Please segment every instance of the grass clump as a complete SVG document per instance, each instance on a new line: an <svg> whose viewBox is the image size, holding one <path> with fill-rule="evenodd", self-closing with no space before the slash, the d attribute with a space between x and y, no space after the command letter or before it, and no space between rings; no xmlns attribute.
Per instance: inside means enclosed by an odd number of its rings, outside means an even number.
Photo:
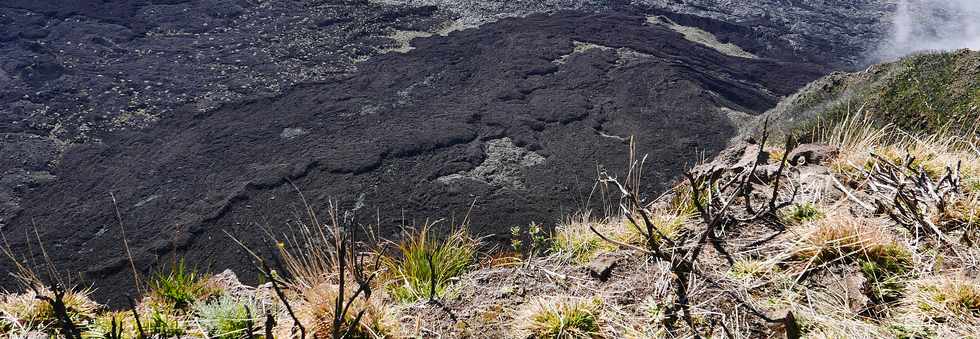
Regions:
<svg viewBox="0 0 980 339"><path fill-rule="evenodd" d="M912 282L901 308L899 321L903 330L909 330L913 333L931 334L931 337L943 338L962 337L975 337L980 331L980 285L975 279L962 277L940 276L932 276Z"/></svg>
<svg viewBox="0 0 980 339"><path fill-rule="evenodd" d="M187 267L184 260L181 259L174 262L167 273L159 272L155 274L150 282L151 296L154 300L174 309L183 311L188 309L190 306L199 301L204 301L218 292L206 284L206 277L198 273L195 269L191 269Z"/></svg>
<svg viewBox="0 0 980 339"><path fill-rule="evenodd" d="M752 279L764 276L769 273L774 269L774 265L768 262L759 260L750 260L745 259L741 260L738 260L734 262L729 272L733 277L741 279Z"/></svg>
<svg viewBox="0 0 980 339"><path fill-rule="evenodd" d="M793 205L785 214L785 218L792 224L800 224L816 220L822 218L825 214L814 204L806 201L805 203Z"/></svg>
<svg viewBox="0 0 980 339"><path fill-rule="evenodd" d="M187 332L179 317L171 311L163 309L153 308L146 317L146 319L141 320L142 325L147 335L154 336L161 338L168 338L184 336Z"/></svg>
<svg viewBox="0 0 980 339"><path fill-rule="evenodd" d="M254 302L240 299L226 295L220 297L216 300L208 303L198 304L195 308L194 313L198 322L204 330L209 338L222 339L235 339L244 337L247 333L253 329L255 324L259 320L256 316L261 314Z"/></svg>
<svg viewBox="0 0 980 339"><path fill-rule="evenodd" d="M947 206L945 210L941 211L934 216L932 221L936 224L947 226L946 228L961 227L959 228L975 229L977 225L980 225L980 193L973 193L957 199Z"/></svg>
<svg viewBox="0 0 980 339"><path fill-rule="evenodd" d="M947 317L966 316L975 317L980 316L980 285L976 281L965 279L946 279L942 280L930 281L921 285L919 291L921 294L918 298L918 308L936 317Z"/></svg>
<svg viewBox="0 0 980 339"><path fill-rule="evenodd" d="M39 299L39 294L42 296L53 297L53 293L45 287L37 287L36 290L31 290L18 294L5 294L0 297L0 324L0 335L6 331L13 333L40 332L50 334L60 334L59 320L51 304L47 301ZM90 290L78 290L72 289L67 291L63 298L69 318L75 325L87 325L95 319L97 313L101 307L89 298Z"/></svg>
<svg viewBox="0 0 980 339"><path fill-rule="evenodd" d="M855 259L892 264L900 262L905 262L908 252L882 229L878 220L858 217L847 214L834 214L817 221L804 236L801 242L797 244L794 250L794 256L807 261L811 265L817 265L845 259Z"/></svg>
<svg viewBox="0 0 980 339"><path fill-rule="evenodd" d="M910 167L923 172L933 180L938 180L946 174L947 167L954 169L959 168L966 191L975 191L980 188L980 159L977 155L973 137L956 134L952 128L944 129L928 134L915 134L902 129L894 125L883 125L875 124L868 115L851 115L840 121L818 123L812 132L815 136L813 141L835 146L840 150L838 156L830 161L829 166L832 171L843 176L843 180L855 186L864 179L865 172L870 170L881 161L875 155L901 168L906 168L906 160L911 160Z"/></svg>
<svg viewBox="0 0 980 339"><path fill-rule="evenodd" d="M861 271L868 283L869 293L871 300L878 304L891 303L899 300L905 290L906 285L905 281L906 275L912 270L912 260L911 253L902 246L892 243L880 248L876 256L859 259Z"/></svg>
<svg viewBox="0 0 980 339"><path fill-rule="evenodd" d="M518 318L517 329L526 334L530 338L568 339L575 338L601 338L601 321L600 317L602 302L598 299L582 299L567 297L553 297L551 298L540 298L529 303L523 310Z"/></svg>
<svg viewBox="0 0 980 339"><path fill-rule="evenodd" d="M564 258L568 258L575 262L582 263L590 261L599 254L614 251L618 248L612 244L601 239L591 230L590 226L603 233L619 240L628 235L624 234L625 226L622 220L603 220L599 221L593 220L586 214L566 219L557 225L552 236L551 251Z"/></svg>
<svg viewBox="0 0 980 339"><path fill-rule="evenodd" d="M138 338L138 332L131 311L110 311L102 314L95 318L91 325L82 335L85 339L134 338Z"/></svg>
<svg viewBox="0 0 980 339"><path fill-rule="evenodd" d="M644 241L645 226L637 226L625 218L611 218L600 220L590 219L588 215L580 215L575 217L567 219L556 226L552 239L552 252L556 253L577 263L587 263L600 254L617 250L618 246L602 239L591 228L609 238L618 242L636 245L645 245ZM654 209L647 214L654 226L660 233L654 232L655 241L660 242L660 234L672 239L677 236L685 224L689 219L688 215L668 209Z"/></svg>
<svg viewBox="0 0 980 339"><path fill-rule="evenodd" d="M367 298L359 297L353 301L348 312L344 316L339 327L339 333L348 333L347 338L372 338L397 337L398 331L398 324L391 313L391 309L377 294ZM328 338L332 336L334 327L334 319L339 286L329 282L324 282L319 286L301 291L298 300L295 304L301 322L306 325L312 336L318 338ZM292 330L292 326L288 319L284 319L283 326L280 326L278 336L288 337ZM352 281L346 284L345 299L350 298L356 286ZM355 327L351 328L358 314L364 312Z"/></svg>
<svg viewBox="0 0 980 339"><path fill-rule="evenodd" d="M451 231L445 239L432 238L431 230L432 224L426 224L422 228L406 232L397 246L397 253L392 256L385 256L382 261L390 276L389 290L396 299L403 302L410 302L427 298L435 298L445 294L454 280L469 270L474 263L479 241L471 237L464 227L459 227Z"/></svg>

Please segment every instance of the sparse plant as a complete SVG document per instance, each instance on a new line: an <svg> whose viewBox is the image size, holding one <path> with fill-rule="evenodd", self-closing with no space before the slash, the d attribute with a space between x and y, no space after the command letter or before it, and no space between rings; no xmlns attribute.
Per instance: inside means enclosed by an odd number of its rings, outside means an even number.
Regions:
<svg viewBox="0 0 980 339"><path fill-rule="evenodd" d="M441 296L448 291L450 285L456 278L469 270L475 259L478 241L470 236L465 227L457 227L449 232L444 239L434 239L431 230L433 223L427 223L420 228L405 231L402 239L397 245L397 254L386 256L382 260L390 275L389 289L394 297L401 301L413 301Z"/></svg>
<svg viewBox="0 0 980 339"><path fill-rule="evenodd" d="M752 279L760 277L770 272L774 269L774 266L767 262L759 260L745 259L741 260L736 260L733 264L730 270L730 273L733 277L741 279Z"/></svg>
<svg viewBox="0 0 980 339"><path fill-rule="evenodd" d="M525 234L521 227L515 226L511 228L511 246L514 251L521 256L526 264L530 264L533 257L544 254L548 247L549 240L541 226L535 222L531 222L526 231L527 238L530 242L529 247L525 248L523 240Z"/></svg>
<svg viewBox="0 0 980 339"><path fill-rule="evenodd" d="M511 247L514 252L519 254L523 253L523 248L522 231L521 227L515 225L510 228L511 242Z"/></svg>
<svg viewBox="0 0 980 339"><path fill-rule="evenodd" d="M533 256L542 254L541 252L545 250L547 246L548 239L540 225L532 221L528 228L528 234L531 240L531 250L529 256Z"/></svg>
<svg viewBox="0 0 980 339"><path fill-rule="evenodd" d="M602 303L600 299L585 299L569 297L553 297L549 298L539 298L528 303L517 318L517 328L532 338L564 339L595 338L601 338L601 317Z"/></svg>

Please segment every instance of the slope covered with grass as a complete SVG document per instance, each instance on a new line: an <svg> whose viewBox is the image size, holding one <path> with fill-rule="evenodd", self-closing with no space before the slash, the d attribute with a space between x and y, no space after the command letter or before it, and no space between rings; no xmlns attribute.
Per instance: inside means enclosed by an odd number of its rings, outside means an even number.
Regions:
<svg viewBox="0 0 980 339"><path fill-rule="evenodd" d="M894 62L872 66L863 72L851 73L836 73L812 83L795 95L784 101L768 115L771 121L786 128L795 128L800 131L808 130L821 121L832 124L856 114L867 116L872 122L880 126L891 124L907 132L933 132L947 128L959 132L968 132L974 129L980 116L980 52L961 50L952 52L913 55Z"/></svg>

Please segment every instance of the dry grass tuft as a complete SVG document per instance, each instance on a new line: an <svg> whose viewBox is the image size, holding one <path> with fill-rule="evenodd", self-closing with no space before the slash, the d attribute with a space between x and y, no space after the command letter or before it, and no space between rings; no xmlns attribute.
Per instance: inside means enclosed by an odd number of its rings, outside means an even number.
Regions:
<svg viewBox="0 0 980 339"><path fill-rule="evenodd" d="M917 302L918 308L934 318L963 317L977 318L980 314L980 283L974 280L958 278L938 279L918 283L918 294L912 298Z"/></svg>
<svg viewBox="0 0 980 339"><path fill-rule="evenodd" d="M793 251L794 257L808 261L812 266L848 258L852 258L874 260L880 258L896 256L896 251L907 253L902 246L879 225L886 223L878 219L862 218L847 214L832 214L814 223L804 235L802 241L797 244Z"/></svg>
<svg viewBox="0 0 980 339"><path fill-rule="evenodd" d="M768 276L772 274L777 268L774 262L750 259L743 259L741 260L736 260L732 266L729 272L735 278L747 280Z"/></svg>
<svg viewBox="0 0 980 339"><path fill-rule="evenodd" d="M818 125L815 130L817 141L838 147L840 151L838 156L828 166L837 173L843 176L845 181L855 184L864 179L864 171L868 170L877 160L872 157L873 153L896 164L904 165L907 155L913 160L911 166L922 170L935 180L945 175L946 167L955 168L959 167L967 190L980 190L980 152L976 146L973 138L957 135L944 130L926 135L916 135L905 132L892 125L878 126L867 118L859 115L853 115L833 125Z"/></svg>
<svg viewBox="0 0 980 339"><path fill-rule="evenodd" d="M881 326L872 319L857 315L852 312L846 295L824 290L815 290L811 291L805 291L801 302L791 304L787 307L794 315L797 325L805 338L844 338L867 339L893 337L887 328Z"/></svg>
<svg viewBox="0 0 980 339"><path fill-rule="evenodd" d="M980 331L980 284L974 279L945 276L930 276L911 283L912 287L902 306L896 310L897 316L894 323L890 326L894 333L901 337L914 338L924 337L947 338L956 338L975 337Z"/></svg>
<svg viewBox="0 0 980 339"><path fill-rule="evenodd" d="M375 294L366 299L360 297L354 300L350 307L350 311L346 313L339 333L349 332L349 338L373 338L398 337L399 329L397 322L392 312L392 305L388 305L381 295ZM296 297L293 305L301 322L306 326L311 336L319 338L330 338L333 333L333 324L338 294L338 286L325 281L322 285L300 291ZM289 338L293 328L292 320L286 317L281 317L281 323L277 326L276 333L277 337ZM346 295L348 297L354 293L355 284L348 282ZM353 324L356 317L360 312L364 312L355 328L348 328Z"/></svg>
<svg viewBox="0 0 980 339"><path fill-rule="evenodd" d="M639 239L626 239L630 236L625 230L624 220L620 219L592 220L587 213L567 218L557 225L552 236L552 246L551 250L559 256L580 263L588 262L600 254L615 251L618 247L601 239L591 230L590 226L602 233L621 241L631 242Z"/></svg>
<svg viewBox="0 0 980 339"><path fill-rule="evenodd" d="M975 229L980 223L980 192L974 192L954 200L944 211L939 211L931 217L934 224L946 226L943 228L960 228Z"/></svg>
<svg viewBox="0 0 980 339"><path fill-rule="evenodd" d="M4 326L13 333L25 333L32 331L53 334L60 331L58 318L50 303L44 300L38 299L38 294L32 290L18 294L0 293L0 322L5 322L6 326L0 325L0 334ZM63 300L68 311L68 315L75 325L87 324L96 318L96 314L102 307L89 298L91 290L77 290L73 289L66 292ZM42 296L53 297L53 292L40 285L37 290Z"/></svg>
<svg viewBox="0 0 980 339"><path fill-rule="evenodd" d="M597 220L589 218L588 214L582 214L566 219L557 226L552 237L552 251L562 257L577 263L585 263L590 261L598 255L618 250L618 246L602 239L592 231L591 227L605 236L622 243L636 245L644 245L644 230L623 217ZM649 216L656 229L665 236L672 239L677 236L686 223L690 220L690 215L683 213L676 209L660 208L654 208L649 212ZM654 234L655 240L661 241L659 234Z"/></svg>

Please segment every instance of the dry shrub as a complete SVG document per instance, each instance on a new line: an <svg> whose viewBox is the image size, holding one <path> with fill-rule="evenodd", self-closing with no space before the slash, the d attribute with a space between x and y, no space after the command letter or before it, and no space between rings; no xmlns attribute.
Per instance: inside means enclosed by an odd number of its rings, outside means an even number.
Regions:
<svg viewBox="0 0 980 339"><path fill-rule="evenodd" d="M342 217L336 205L330 205L328 219L323 223L307 205L308 220L291 226L288 235L273 239L278 245L280 258L286 271L288 293L287 298L308 335L326 339L333 335L337 299L341 296L339 283L343 275L344 284L342 305L351 305L342 320L340 334L349 330L348 338L371 338L390 337L396 334L397 327L392 325L389 310L391 306L387 303L382 290L378 288L381 284L375 280L369 280L379 268L374 266L373 253L358 252L357 247L362 244L352 242L353 232L361 231L356 239L373 240L373 235L356 228L345 229L342 225ZM297 326L283 306L277 317L276 337L290 338ZM356 318L363 310L363 314L356 327L350 328ZM365 289L358 293L362 283L366 284Z"/></svg>
<svg viewBox="0 0 980 339"><path fill-rule="evenodd" d="M837 157L830 162L830 168L842 175L847 182L856 183L863 179L863 171L869 169L877 160L871 156L875 154L899 166L904 166L908 156L912 160L911 167L922 170L934 180L946 175L946 167L954 169L959 168L967 190L980 190L980 152L976 146L972 137L959 135L943 130L926 135L916 135L905 132L892 125L878 126L866 117L854 115L832 125L817 126L817 141L838 147L840 151Z"/></svg>

